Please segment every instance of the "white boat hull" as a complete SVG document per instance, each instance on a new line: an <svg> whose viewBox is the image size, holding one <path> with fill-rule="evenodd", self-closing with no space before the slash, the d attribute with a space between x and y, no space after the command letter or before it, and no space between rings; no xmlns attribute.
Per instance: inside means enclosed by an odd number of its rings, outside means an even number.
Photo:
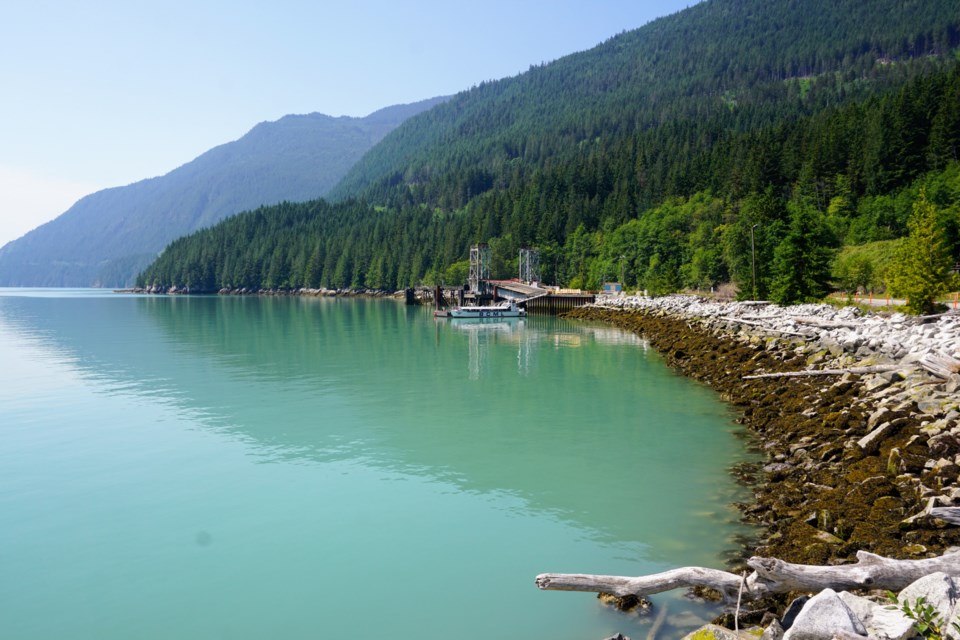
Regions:
<svg viewBox="0 0 960 640"><path fill-rule="evenodd" d="M446 317L458 319L513 318L525 317L527 314L526 310L519 307L513 303L508 305L464 307L454 307L442 313L434 314L440 317Z"/></svg>

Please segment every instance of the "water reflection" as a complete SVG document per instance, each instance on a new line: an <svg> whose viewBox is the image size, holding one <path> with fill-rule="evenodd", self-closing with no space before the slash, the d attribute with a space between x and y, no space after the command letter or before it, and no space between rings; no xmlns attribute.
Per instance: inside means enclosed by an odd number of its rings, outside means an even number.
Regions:
<svg viewBox="0 0 960 640"><path fill-rule="evenodd" d="M714 561L723 537L737 532L734 513L722 507L736 495L724 468L737 457L739 447L711 393L690 382L668 374L641 338L610 328L569 323L549 317L478 325L434 321L426 310L384 302L320 299L145 297L0 299L2 328L50 345L108 394L135 394L173 404L206 427L242 440L262 463L358 461L395 472L431 478L480 495L516 495L513 508L560 517L603 544L622 544L664 566Z"/></svg>
<svg viewBox="0 0 960 640"><path fill-rule="evenodd" d="M649 342L634 334L609 327L588 325L577 326L576 331L558 330L557 323L552 319L544 317L529 317L525 319L474 319L460 320L438 319L437 324L448 324L453 331L468 336L469 353L468 366L471 380L477 380L486 369L485 364L487 354L494 345L501 344L515 345L517 352L517 370L520 375L529 375L534 364L537 351L541 346L550 343L554 348L583 346L585 336L592 343L641 348L645 353L649 348Z"/></svg>

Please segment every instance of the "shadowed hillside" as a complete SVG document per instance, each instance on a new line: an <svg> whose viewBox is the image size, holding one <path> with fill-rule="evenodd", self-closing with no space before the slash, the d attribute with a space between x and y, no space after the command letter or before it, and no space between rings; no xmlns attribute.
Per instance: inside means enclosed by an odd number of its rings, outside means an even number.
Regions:
<svg viewBox="0 0 960 640"><path fill-rule="evenodd" d="M407 105L388 107L363 118L326 116L322 114L288 115L277 121L261 123L237 141L218 146L165 175L87 195L59 217L0 249L0 286L126 286L172 239L211 225L231 215L263 205L308 200L323 196L367 150L407 118L444 101L444 97Z"/></svg>

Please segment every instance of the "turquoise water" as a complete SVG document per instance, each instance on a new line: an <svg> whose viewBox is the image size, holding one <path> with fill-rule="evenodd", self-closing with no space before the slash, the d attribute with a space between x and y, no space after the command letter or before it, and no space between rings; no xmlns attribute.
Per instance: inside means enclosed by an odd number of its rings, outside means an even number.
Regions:
<svg viewBox="0 0 960 640"><path fill-rule="evenodd" d="M433 320L429 311L386 301L291 298L144 297L85 290L0 290L0 638L332 638L354 633L393 639L466 638L598 639L619 631L644 638L651 620L605 610L591 594L539 592L533 578L540 572L645 574L691 563L719 567L741 529L729 504L744 497L725 470L745 456L729 412L708 389L671 373L638 337L614 329L541 317L486 323ZM713 614L677 594L654 596L676 636Z"/></svg>

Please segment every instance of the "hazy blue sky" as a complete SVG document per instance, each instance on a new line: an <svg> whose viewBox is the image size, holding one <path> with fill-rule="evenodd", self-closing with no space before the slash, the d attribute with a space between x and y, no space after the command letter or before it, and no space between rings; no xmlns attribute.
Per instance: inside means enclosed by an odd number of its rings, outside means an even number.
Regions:
<svg viewBox="0 0 960 640"><path fill-rule="evenodd" d="M534 65L589 48L614 35L695 4L695 0L489 0L485 3L450 0L344 0L334 3L320 1L122 0L32 0L6 3L0 27L0 246L61 213L84 194L166 173L212 147L238 138L259 122L294 113L364 116L380 108L458 92L484 81L515 75Z"/></svg>

